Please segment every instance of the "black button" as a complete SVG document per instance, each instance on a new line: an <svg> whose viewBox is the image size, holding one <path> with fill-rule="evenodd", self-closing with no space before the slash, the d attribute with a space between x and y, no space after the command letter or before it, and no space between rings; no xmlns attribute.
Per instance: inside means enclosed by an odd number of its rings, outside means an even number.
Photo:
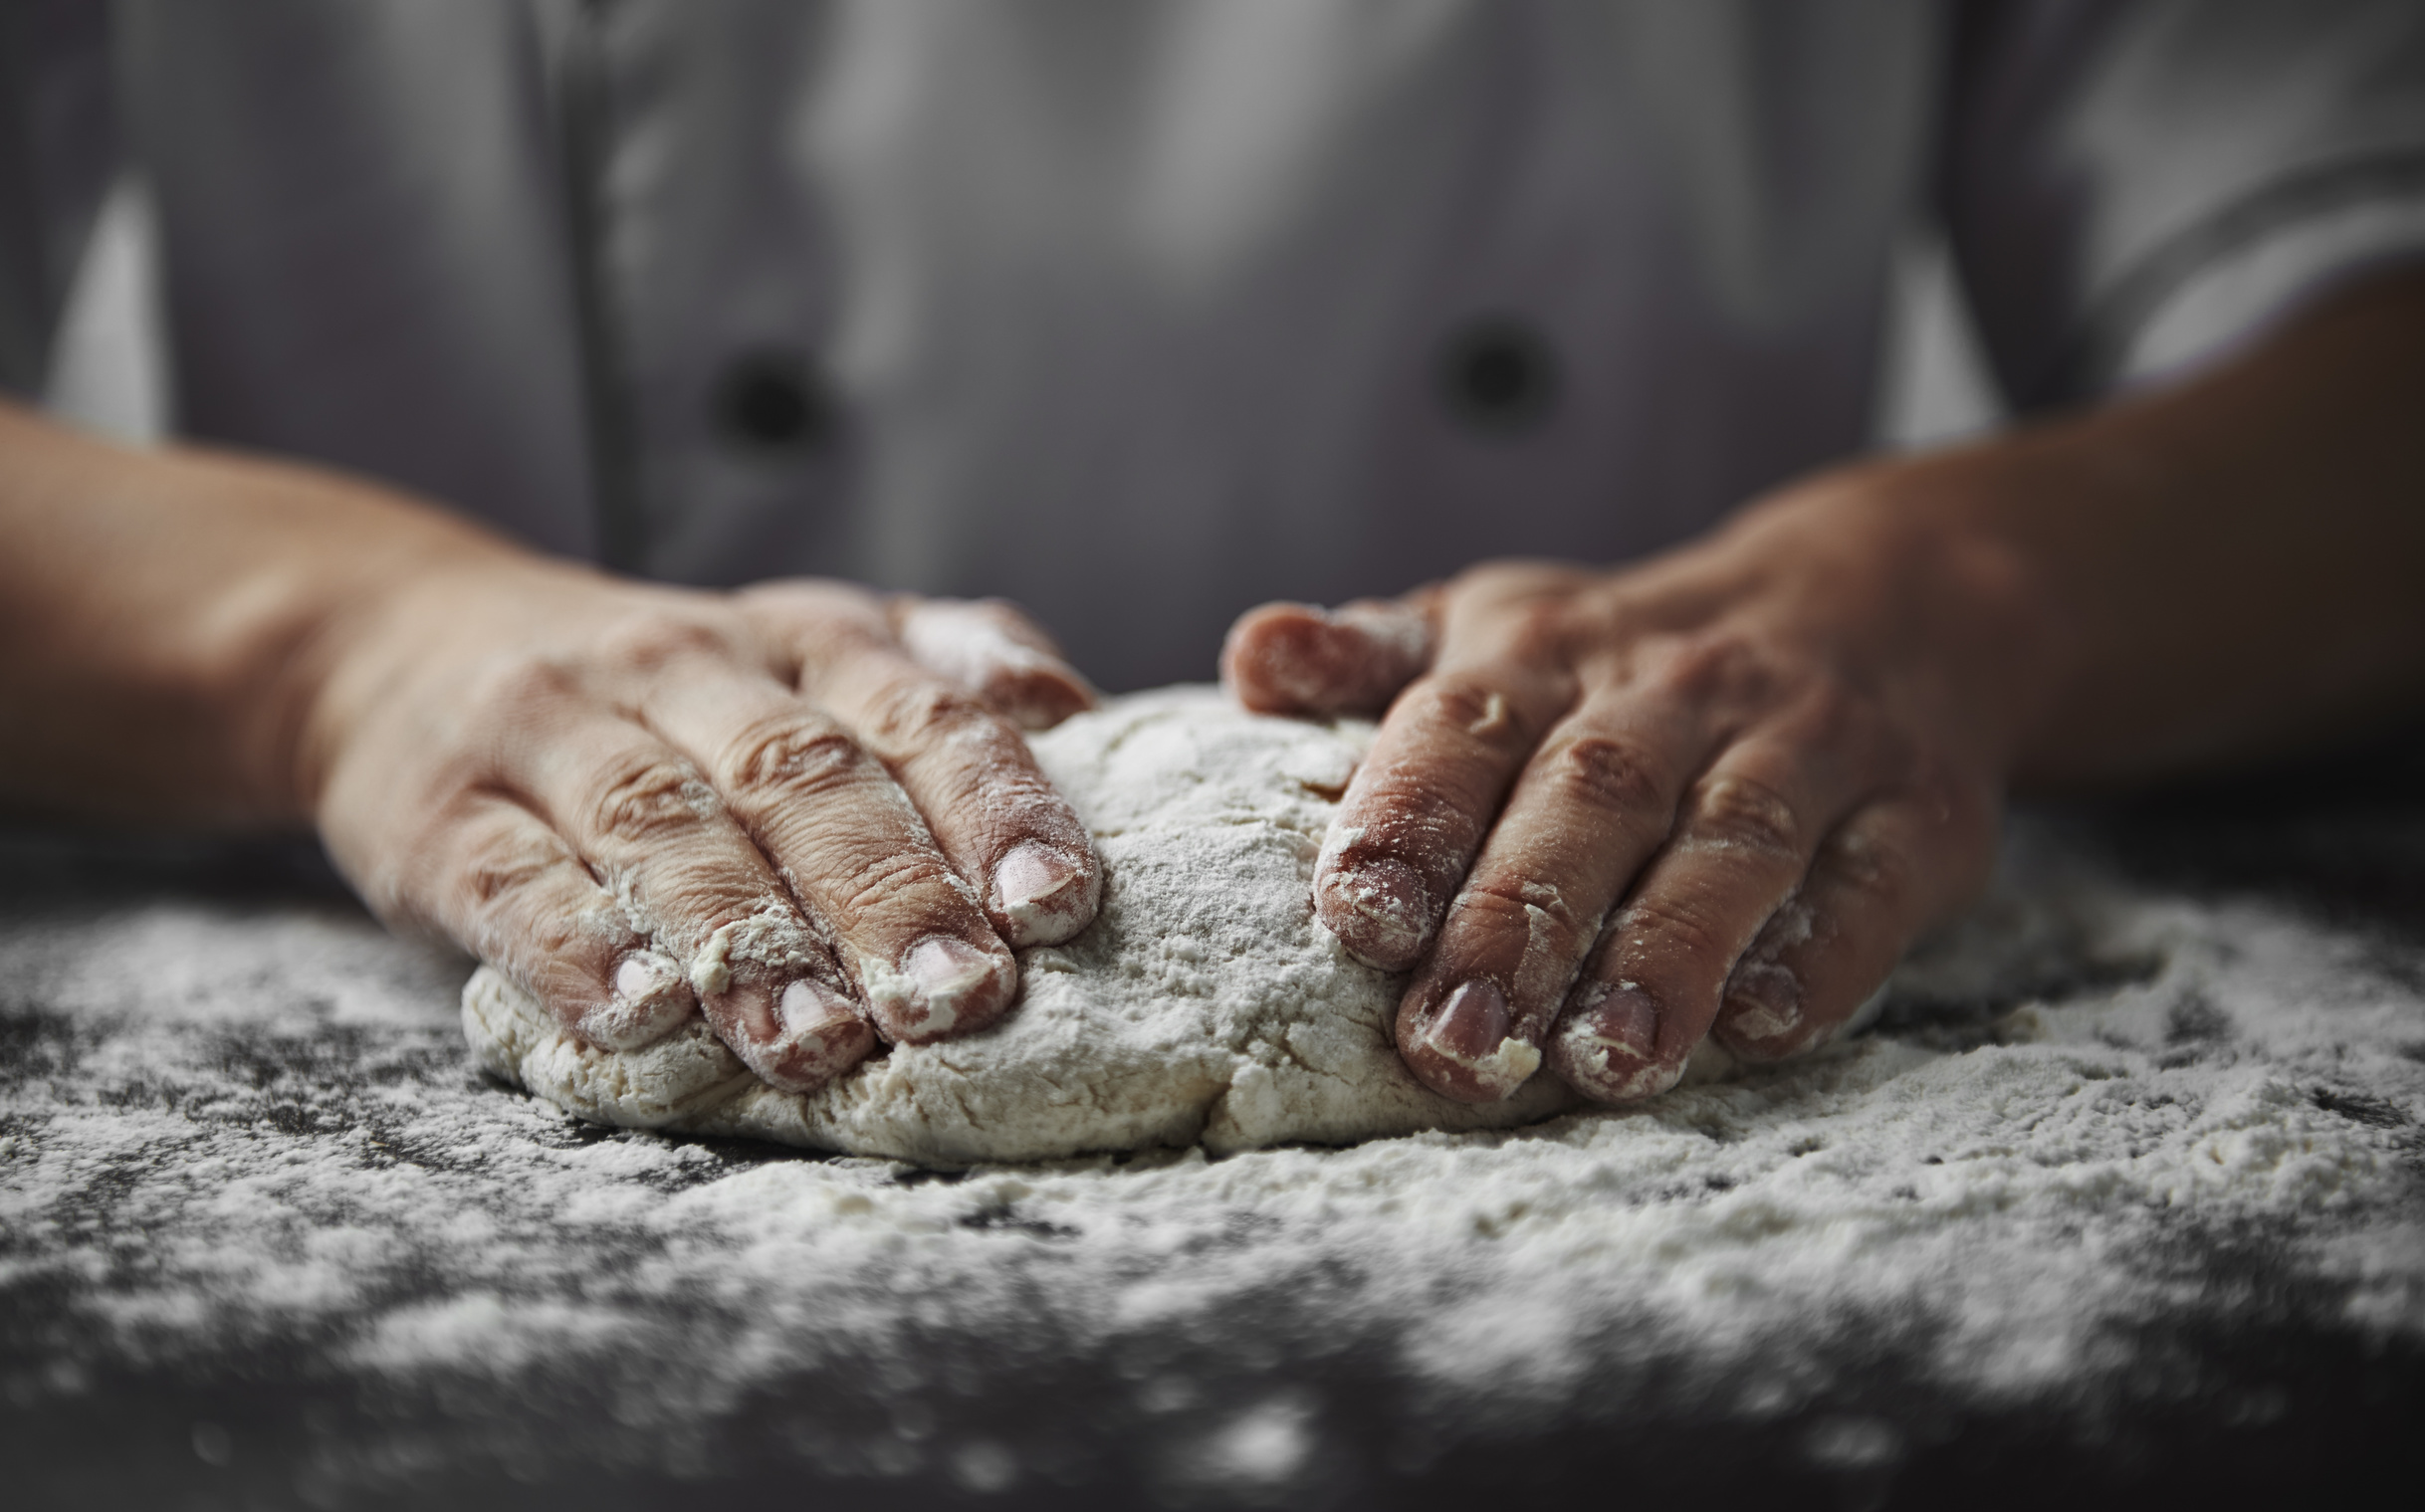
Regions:
<svg viewBox="0 0 2425 1512"><path fill-rule="evenodd" d="M728 438L747 449L765 452L793 452L813 448L826 440L832 429L832 408L803 354L793 351L769 349L748 353L735 360L718 382L712 402L718 426Z"/></svg>
<svg viewBox="0 0 2425 1512"><path fill-rule="evenodd" d="M1511 317L1495 316L1476 320L1452 335L1444 347L1440 378L1452 409L1479 429L1510 434L1534 427L1553 410L1557 396L1558 368L1554 352L1532 325Z"/></svg>

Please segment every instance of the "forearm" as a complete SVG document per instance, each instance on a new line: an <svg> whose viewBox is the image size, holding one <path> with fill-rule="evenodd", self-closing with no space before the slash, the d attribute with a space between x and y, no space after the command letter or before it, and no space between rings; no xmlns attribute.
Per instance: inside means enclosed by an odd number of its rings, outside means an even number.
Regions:
<svg viewBox="0 0 2425 1512"><path fill-rule="evenodd" d="M303 823L311 817L296 766L297 742L329 653L386 586L438 563L516 553L468 525L365 485L300 468L186 450L134 453L89 439L10 406L0 411L0 806L158 822L217 824Z"/></svg>
<svg viewBox="0 0 2425 1512"><path fill-rule="evenodd" d="M2236 359L2189 382L1938 456L1875 465L1822 491L1887 533L1925 541L1917 558L1989 551L2009 564L2037 613L1998 625L2000 667L1979 674L2006 703L2013 776L2026 786L2105 786L2260 760L2356 734L2413 708L2425 694L2425 273L2374 281L2323 304Z"/></svg>

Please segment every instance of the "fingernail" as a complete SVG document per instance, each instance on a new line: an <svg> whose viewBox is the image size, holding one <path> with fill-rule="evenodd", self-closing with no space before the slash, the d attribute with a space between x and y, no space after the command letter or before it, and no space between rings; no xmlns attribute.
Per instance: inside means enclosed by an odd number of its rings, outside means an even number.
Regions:
<svg viewBox="0 0 2425 1512"><path fill-rule="evenodd" d="M1795 1032L1803 1022L1799 981L1791 971L1775 963L1749 963L1739 968L1727 988L1725 999L1729 1028L1736 1038L1753 1041L1775 1040Z"/></svg>
<svg viewBox="0 0 2425 1512"><path fill-rule="evenodd" d="M1504 995L1493 982L1473 979L1457 986L1442 1004L1425 1036L1426 1044L1454 1059L1470 1062L1491 1053L1505 1037L1510 1015Z"/></svg>
<svg viewBox="0 0 2425 1512"><path fill-rule="evenodd" d="M962 1027L974 1027L1005 1002L1012 972L1006 959L995 958L950 936L931 936L905 951L895 971L862 970L871 1002L882 1014L895 1039L916 1043L947 1035Z"/></svg>
<svg viewBox="0 0 2425 1512"><path fill-rule="evenodd" d="M681 980L681 972L672 961L654 952L644 951L627 955L617 969L613 985L618 996L635 1003L653 999L677 986Z"/></svg>
<svg viewBox="0 0 2425 1512"><path fill-rule="evenodd" d="M1681 1061L1670 1064L1655 1059L1659 1009L1656 1000L1633 982L1596 983L1578 1002L1556 1034L1552 1051L1560 1077L1588 1097L1607 1102L1629 1101L1666 1090L1681 1074Z"/></svg>
<svg viewBox="0 0 2425 1512"><path fill-rule="evenodd" d="M608 1049L625 1050L642 1048L669 1033L689 1015L693 1004L683 991L684 975L673 961L653 951L634 951L621 960L612 976L613 999L590 1009L579 1021L579 1032L592 1042Z"/></svg>
<svg viewBox="0 0 2425 1512"><path fill-rule="evenodd" d="M1492 981L1477 979L1461 983L1446 997L1424 1036L1425 1046L1456 1068L1444 1090L1471 1101L1497 1101L1510 1095L1537 1071L1541 1058L1537 1047L1508 1035L1511 1014L1503 991Z"/></svg>
<svg viewBox="0 0 2425 1512"><path fill-rule="evenodd" d="M770 997L762 997L757 986L735 988L736 1006L744 1025L743 1038L731 1041L736 1052L764 1081L782 1092L813 1093L864 1059L875 1043L875 1031L842 994L825 984L802 978L790 982Z"/></svg>
<svg viewBox="0 0 2425 1512"><path fill-rule="evenodd" d="M1592 1012L1596 1033L1603 1041L1632 1055L1646 1059L1654 1053L1659 1008L1654 999L1632 983L1619 982Z"/></svg>
<svg viewBox="0 0 2425 1512"><path fill-rule="evenodd" d="M1012 927L1013 945L1057 943L1093 917L1087 868L1061 850L1031 840L1014 847L996 866L993 880L996 910Z"/></svg>
<svg viewBox="0 0 2425 1512"><path fill-rule="evenodd" d="M1351 864L1337 864L1324 869L1318 883L1320 919L1358 961L1385 971L1402 971L1419 959L1428 936L1432 910L1429 887L1410 865L1383 855Z"/></svg>
<svg viewBox="0 0 2425 1512"><path fill-rule="evenodd" d="M831 1038L840 1032L856 1028L862 1021L849 1002L833 990L813 981L802 979L787 984L777 999L776 1008L778 1020L786 1034Z"/></svg>

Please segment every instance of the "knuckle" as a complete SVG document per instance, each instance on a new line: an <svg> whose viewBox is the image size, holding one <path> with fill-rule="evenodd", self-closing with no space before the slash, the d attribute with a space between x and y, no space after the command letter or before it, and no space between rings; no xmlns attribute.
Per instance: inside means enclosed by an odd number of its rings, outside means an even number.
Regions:
<svg viewBox="0 0 2425 1512"><path fill-rule="evenodd" d="M1773 857L1799 856L1802 846L1802 826L1792 804L1774 788L1749 777L1730 774L1703 781L1697 794L1689 833L1696 843L1713 848L1747 851Z"/></svg>
<svg viewBox="0 0 2425 1512"><path fill-rule="evenodd" d="M1628 906L1621 922L1630 947L1629 957L1651 965L1664 965L1679 961L1724 967L1732 955L1732 940L1701 905L1677 896L1654 893L1643 896Z"/></svg>
<svg viewBox="0 0 2425 1512"><path fill-rule="evenodd" d="M463 896L473 910L486 914L499 913L543 886L564 859L551 848L531 839L495 838L475 850L457 880Z"/></svg>
<svg viewBox="0 0 2425 1512"><path fill-rule="evenodd" d="M845 866L841 874L831 879L838 912L849 919L904 909L938 917L954 911L947 899L958 900L949 870L941 857L918 846L903 850L869 855Z"/></svg>
<svg viewBox="0 0 2425 1512"><path fill-rule="evenodd" d="M629 934L610 902L551 833L501 823L476 836L447 879L455 919L466 944L485 956L523 965L590 956Z"/></svg>
<svg viewBox="0 0 2425 1512"><path fill-rule="evenodd" d="M1497 746L1528 747L1534 739L1521 710L1500 689L1484 679L1464 674L1450 674L1433 677L1419 686L1422 712L1429 720Z"/></svg>
<svg viewBox="0 0 2425 1512"><path fill-rule="evenodd" d="M597 654L610 665L641 674L658 672L673 664L701 657L728 657L735 647L726 629L699 615L666 608L633 611L605 628L594 643Z"/></svg>
<svg viewBox="0 0 2425 1512"><path fill-rule="evenodd" d="M1668 802L1654 762L1639 747L1618 738L1586 735L1563 741L1544 753L1538 761L1553 792L1567 801L1593 809L1635 815L1662 809Z"/></svg>
<svg viewBox="0 0 2425 1512"><path fill-rule="evenodd" d="M1687 638L1670 650L1654 676L1665 692L1679 701L1694 705L1724 708L1760 702L1774 683L1767 656L1747 638L1735 633L1707 633Z"/></svg>
<svg viewBox="0 0 2425 1512"><path fill-rule="evenodd" d="M610 844L642 848L694 829L717 809L715 793L688 763L672 756L647 756L634 759L601 786L592 803L589 819L591 832Z"/></svg>
<svg viewBox="0 0 2425 1512"><path fill-rule="evenodd" d="M861 717L862 734L883 750L905 754L927 748L955 734L978 727L990 732L994 723L980 694L937 681L904 679L869 698Z"/></svg>
<svg viewBox="0 0 2425 1512"><path fill-rule="evenodd" d="M1495 873L1471 877L1456 899L1448 926L1461 932L1507 929L1526 931L1531 927L1534 911L1542 909L1536 899L1555 896L1549 890L1530 885L1511 874ZM1569 912L1561 907L1542 911L1561 914Z"/></svg>
<svg viewBox="0 0 2425 1512"><path fill-rule="evenodd" d="M542 653L512 653L492 659L473 676L467 689L466 703L477 721L491 726L519 724L534 713L580 696L583 682L577 670L563 658Z"/></svg>
<svg viewBox="0 0 2425 1512"><path fill-rule="evenodd" d="M1888 913L1896 912L1911 895L1916 878L1916 869L1901 849L1857 830L1848 830L1832 839L1823 851L1818 865L1828 880L1866 905Z"/></svg>
<svg viewBox="0 0 2425 1512"><path fill-rule="evenodd" d="M810 796L849 784L861 775L865 756L855 742L834 723L812 715L787 715L747 730L731 744L720 766L727 790L739 795L758 796L777 791L796 796Z"/></svg>
<svg viewBox="0 0 2425 1512"><path fill-rule="evenodd" d="M1804 693L1783 724L1796 743L1841 750L1861 747L1879 724L1871 701L1834 677L1824 678Z"/></svg>
<svg viewBox="0 0 2425 1512"><path fill-rule="evenodd" d="M1874 779L1898 775L1914 765L1917 754L1913 742L1873 695L1830 676L1805 693L1780 729L1795 746L1819 753Z"/></svg>
<svg viewBox="0 0 2425 1512"><path fill-rule="evenodd" d="M1507 609L1504 629L1509 657L1524 665L1537 667L1558 665L1564 661L1568 642L1568 618L1561 600L1534 600L1517 604Z"/></svg>
<svg viewBox="0 0 2425 1512"><path fill-rule="evenodd" d="M1440 951L1470 961L1505 958L1518 963L1536 958L1558 963L1571 972L1597 919L1581 920L1559 889L1535 883L1514 874L1496 871L1471 877L1460 892L1443 927Z"/></svg>

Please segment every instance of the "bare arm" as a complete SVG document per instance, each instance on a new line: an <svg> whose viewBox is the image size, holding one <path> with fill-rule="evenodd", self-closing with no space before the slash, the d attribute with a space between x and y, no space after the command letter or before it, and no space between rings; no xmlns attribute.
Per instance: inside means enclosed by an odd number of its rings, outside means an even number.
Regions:
<svg viewBox="0 0 2425 1512"><path fill-rule="evenodd" d="M318 825L336 861L374 909L395 923L441 931L507 972L593 1043L644 1044L699 1007L741 1059L777 1086L811 1088L869 1053L878 1037L918 1042L979 1029L1007 1010L1016 989L1012 947L1067 938L1092 919L1101 873L1082 825L1033 764L1019 733L1085 706L1091 694L1034 629L1004 606L887 599L843 583L793 580L727 595L650 587L535 556L416 501L327 472L188 450L127 453L9 410L0 419L0 803L144 822Z"/></svg>

